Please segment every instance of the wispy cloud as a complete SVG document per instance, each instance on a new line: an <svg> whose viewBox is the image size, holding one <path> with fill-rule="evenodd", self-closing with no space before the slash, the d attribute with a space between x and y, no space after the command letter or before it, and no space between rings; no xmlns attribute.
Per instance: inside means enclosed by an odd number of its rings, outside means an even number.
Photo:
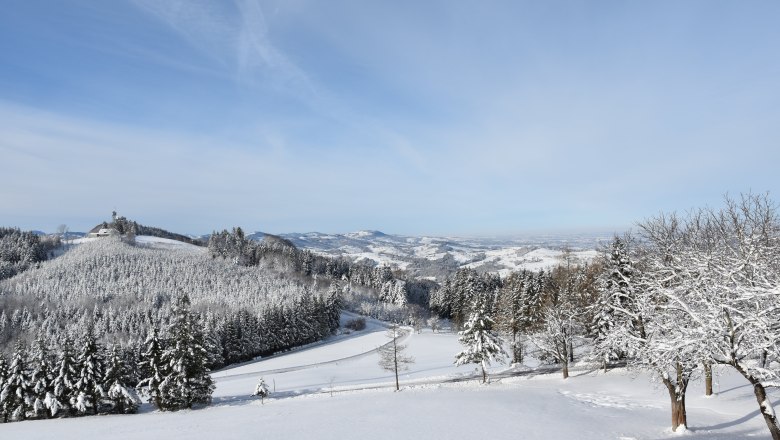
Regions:
<svg viewBox="0 0 780 440"><path fill-rule="evenodd" d="M264 84L272 83L276 86L287 88L287 92L302 93L312 93L314 89L305 72L301 69L273 44L269 36L265 15L259 3L254 0L243 0L216 2L201 0L177 0L167 1L145 0L133 0L134 4L172 29L191 46L213 60L232 73L235 79L244 84L255 86L262 80Z"/></svg>

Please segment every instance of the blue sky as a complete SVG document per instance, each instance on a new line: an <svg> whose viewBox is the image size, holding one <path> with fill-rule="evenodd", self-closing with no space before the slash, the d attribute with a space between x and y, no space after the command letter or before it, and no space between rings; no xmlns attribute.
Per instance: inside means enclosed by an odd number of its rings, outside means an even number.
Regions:
<svg viewBox="0 0 780 440"><path fill-rule="evenodd" d="M504 1L178 1L144 0L123 2L10 0L0 18L0 224L52 231L61 223L83 231L116 211L140 222L186 233L203 233L240 224L245 230L343 232L367 228L406 234L514 235L532 232L622 229L659 212L719 204L723 194L751 191L780 195L780 3L773 1L726 2L710 1Z"/></svg>

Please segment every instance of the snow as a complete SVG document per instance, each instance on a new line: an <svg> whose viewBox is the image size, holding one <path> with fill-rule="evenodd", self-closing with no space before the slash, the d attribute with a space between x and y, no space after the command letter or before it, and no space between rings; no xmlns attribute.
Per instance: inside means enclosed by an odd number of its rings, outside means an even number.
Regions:
<svg viewBox="0 0 780 440"><path fill-rule="evenodd" d="M194 252L205 253L207 252L207 248L193 245L185 242L153 236L138 235L135 239L137 245L158 249L173 249L186 250ZM72 240L68 240L68 245L76 245L101 240L112 239L107 237L84 237Z"/></svg>
<svg viewBox="0 0 780 440"><path fill-rule="evenodd" d="M571 377L565 381L554 368L500 367L491 368L492 384L483 385L473 366L454 366L455 354L462 349L455 333L409 332L400 342L408 346L406 353L416 359L400 377L402 392L394 392L393 374L380 369L375 348L389 341L382 324L370 319L366 330L337 336L325 342L213 373L216 384L213 406L170 413L156 412L146 403L138 415L112 415L0 424L0 438L49 439L181 439L204 438L233 439L267 438L280 439L310 438L329 439L503 438L547 439L572 438L587 440L604 439L650 439L677 438L669 426L670 411L668 392L644 374L615 369L605 374L598 368L582 363L571 366ZM692 381L687 399L689 427L686 439L729 439L768 438L766 426L756 410L752 389L746 381L725 367L715 367L720 391L715 398L705 399L703 382ZM263 404L251 395L261 376L272 392ZM771 390L770 398L777 403L777 390Z"/></svg>
<svg viewBox="0 0 780 440"><path fill-rule="evenodd" d="M533 271L546 270L562 263L563 251L554 249L540 248L534 249L529 251L527 247L509 247L505 248L485 251L485 258L465 265L464 267L477 269L488 264L498 267L497 272L502 276L506 276L513 272L525 270ZM590 262L598 256L598 252L594 250L572 251L573 262L577 264L582 263Z"/></svg>
<svg viewBox="0 0 780 440"><path fill-rule="evenodd" d="M416 237L387 234L376 231L359 231L345 234L323 234L319 233L297 234L281 234L299 247L321 255L347 257L357 261L369 261L402 269L427 270L420 259L425 259L433 262L447 258L447 263L453 260L459 266L494 272L505 275L514 270L535 270L545 269L560 263L561 247L568 246L575 250L574 258L581 261L589 261L598 255L594 249L605 238L597 235L547 236L516 238L473 238L451 237ZM423 277L429 274L421 273Z"/></svg>

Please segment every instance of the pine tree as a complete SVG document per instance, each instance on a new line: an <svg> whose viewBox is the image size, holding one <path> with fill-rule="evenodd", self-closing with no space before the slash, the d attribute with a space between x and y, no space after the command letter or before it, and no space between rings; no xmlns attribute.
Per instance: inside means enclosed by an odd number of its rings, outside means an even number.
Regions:
<svg viewBox="0 0 780 440"><path fill-rule="evenodd" d="M223 348L220 339L218 330L213 317L210 313L204 318L204 345L208 354L208 367L211 369L216 369L221 367L225 364L225 360L223 356Z"/></svg>
<svg viewBox="0 0 780 440"><path fill-rule="evenodd" d="M100 399L105 396L105 392L102 386L104 373L104 363L100 348L95 337L94 330L90 327L84 337L82 349L78 359L79 378L75 384L75 388L77 403L77 410L81 413L85 413L88 407L92 407L94 415L98 413Z"/></svg>
<svg viewBox="0 0 780 440"><path fill-rule="evenodd" d="M48 406L46 402L51 400L54 393L54 385L53 368L49 356L49 352L43 337L39 337L36 341L34 347L31 361L32 365L31 384L34 397L33 408L34 413L38 416L42 415L48 418L49 414Z"/></svg>
<svg viewBox="0 0 780 440"><path fill-rule="evenodd" d="M8 378L8 365L6 360L4 356L0 353L0 396L2 395L2 391ZM9 419L10 413L4 404L0 400L0 415L2 413L3 423L7 423Z"/></svg>
<svg viewBox="0 0 780 440"><path fill-rule="evenodd" d="M111 348L107 365L103 387L106 391L106 395L112 406L112 412L127 414L136 412L140 403L135 391L129 384L128 369L123 362L118 345L114 344Z"/></svg>
<svg viewBox="0 0 780 440"><path fill-rule="evenodd" d="M24 420L32 406L33 397L28 370L26 363L26 354L24 346L21 341L17 341L12 360L0 397L0 404L5 414L10 414L11 418L17 420Z"/></svg>
<svg viewBox="0 0 780 440"><path fill-rule="evenodd" d="M51 415L54 416L64 407L73 408L71 402L75 401L74 390L76 380L76 362L73 355L73 347L70 338L66 337L62 345L58 361L56 367L56 376L53 383L53 395L47 397L46 405L49 409Z"/></svg>
<svg viewBox="0 0 780 440"><path fill-rule="evenodd" d="M228 318L224 333L225 339L223 345L224 354L223 357L227 363L234 363L242 360L242 352L240 327L240 323L237 319Z"/></svg>
<svg viewBox="0 0 780 440"><path fill-rule="evenodd" d="M328 312L328 317L329 329L331 333L336 331L338 329L340 321L340 314L342 306L341 291L339 284L334 282L331 286L327 296L326 304Z"/></svg>
<svg viewBox="0 0 780 440"><path fill-rule="evenodd" d="M174 312L174 319L170 326L169 331L171 338L170 345L164 352L162 358L163 363L169 369L169 373L164 380L161 386L164 401L163 406L167 409L178 409L189 408L198 403L209 403L214 389L214 385L207 367L208 355L203 345L203 335L197 322L190 311L190 302L187 295L181 295L177 300Z"/></svg>
<svg viewBox="0 0 780 440"><path fill-rule="evenodd" d="M629 253L630 237L623 238L615 236L610 247L608 254L604 260L603 269L598 282L600 291L594 309L591 332L594 342L593 356L603 363L605 370L608 362L625 356L627 348L620 343L620 338L612 337L617 331L633 334L637 337L643 338L642 323L635 309L636 296L634 284L635 271L633 263Z"/></svg>
<svg viewBox="0 0 780 440"><path fill-rule="evenodd" d="M168 373L168 370L164 364L162 359L163 351L163 345L159 335L159 331L155 326L150 333L145 342L146 350L142 353L140 366L144 371L144 378L140 380L137 387L144 395L148 396L151 402L160 410L166 409L164 405L163 396L161 385Z"/></svg>
<svg viewBox="0 0 780 440"><path fill-rule="evenodd" d="M527 334L530 328L528 316L526 314L533 302L528 295L529 289L527 272L514 272L507 277L502 288L499 292L498 305L499 306L497 315L499 328L510 336L510 343L512 350L512 363L523 363L523 335Z"/></svg>
<svg viewBox="0 0 780 440"><path fill-rule="evenodd" d="M503 363L503 358L506 354L502 347L502 341L493 329L494 321L487 313L484 295L478 295L471 315L465 326L464 330L460 332L459 342L466 348L456 355L456 365L461 365L471 363L480 365L484 384L487 380L486 369L492 360Z"/></svg>
<svg viewBox="0 0 780 440"><path fill-rule="evenodd" d="M259 396L261 399L261 405L263 402L265 397L267 397L270 395L270 391L267 385L262 377L261 377L258 382L254 391L253 396Z"/></svg>

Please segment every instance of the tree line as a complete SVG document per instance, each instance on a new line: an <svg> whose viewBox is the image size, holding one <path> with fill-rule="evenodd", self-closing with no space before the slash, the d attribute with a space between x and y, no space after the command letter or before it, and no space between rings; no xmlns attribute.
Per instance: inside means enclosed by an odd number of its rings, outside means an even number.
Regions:
<svg viewBox="0 0 780 440"><path fill-rule="evenodd" d="M70 337L62 341L48 341L42 337L37 338L30 348L20 340L16 342L10 363L0 355L0 417L3 422L104 413L135 413L140 405L139 393L147 397L159 410L176 410L209 403L214 387L209 371L209 352L200 317L191 312L189 297L183 295L177 298L172 310L173 318L162 333L154 327L142 347L129 347L116 343L106 346L101 345L93 327L86 326L77 346Z"/></svg>
<svg viewBox="0 0 780 440"><path fill-rule="evenodd" d="M503 279L465 269L455 274L431 298L431 308L459 325L465 321L460 340L466 347L457 357L458 363L481 363L484 372L489 361L503 357L498 334L510 335L514 362L520 362L524 340L537 349L540 357L560 365L566 379L577 339L590 341L586 360L600 363L606 369L615 362L652 373L669 393L673 430L687 427L686 394L692 377L704 376L706 394L712 394L712 365L730 366L751 384L762 416L774 440L780 440L780 425L767 394L767 388L780 386L780 221L775 204L765 195L746 194L737 199L727 198L722 209L696 209L683 215L662 214L639 223L638 236L616 236L594 264L573 264L567 259L549 272L513 274Z"/></svg>
<svg viewBox="0 0 780 440"><path fill-rule="evenodd" d="M60 242L58 237L42 237L30 231L22 231L17 228L0 227L0 280L10 278L17 274L22 272L49 258L50 252L59 247Z"/></svg>

